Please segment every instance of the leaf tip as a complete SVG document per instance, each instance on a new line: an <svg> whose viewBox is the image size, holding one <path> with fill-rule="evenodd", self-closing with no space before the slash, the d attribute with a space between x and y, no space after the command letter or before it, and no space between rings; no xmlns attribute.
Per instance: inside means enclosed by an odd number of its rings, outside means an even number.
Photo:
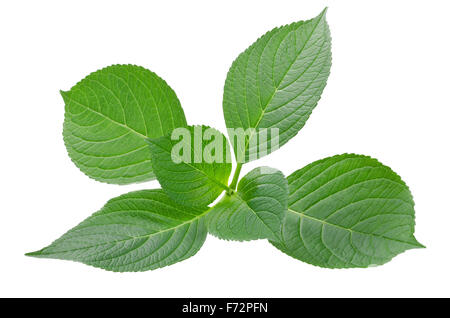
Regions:
<svg viewBox="0 0 450 318"><path fill-rule="evenodd" d="M412 240L413 241L412 244L414 247L412 248L426 248L426 246L422 244L421 244L413 235Z"/></svg>
<svg viewBox="0 0 450 318"><path fill-rule="evenodd" d="M23 254L26 256L32 257L36 257L40 255L41 255L41 250L37 250L39 251L30 252Z"/></svg>
<svg viewBox="0 0 450 318"><path fill-rule="evenodd" d="M68 91L59 90L59 92L62 97L64 101L65 103L66 101L67 96L68 98Z"/></svg>
<svg viewBox="0 0 450 318"><path fill-rule="evenodd" d="M313 19L319 19L319 20L323 18L326 18L327 10L328 12L328 7L325 7L317 16L317 17Z"/></svg>
<svg viewBox="0 0 450 318"><path fill-rule="evenodd" d="M419 242L417 242L416 247L419 248L425 248L427 247Z"/></svg>

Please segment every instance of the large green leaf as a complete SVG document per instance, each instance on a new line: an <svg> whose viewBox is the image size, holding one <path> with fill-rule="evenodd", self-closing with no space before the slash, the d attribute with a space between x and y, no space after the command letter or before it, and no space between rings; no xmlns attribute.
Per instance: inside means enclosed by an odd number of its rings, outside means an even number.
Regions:
<svg viewBox="0 0 450 318"><path fill-rule="evenodd" d="M325 21L325 10L314 19L299 22L273 29L261 37L237 58L233 63L228 73L224 89L223 108L226 124L229 129L244 128L248 134L245 142L238 142L229 134L237 158L239 162L247 162L262 156L275 150L280 147L297 134L304 125L317 103L326 84L331 65L331 40L328 25ZM271 129L278 129L278 134Z"/></svg>
<svg viewBox="0 0 450 318"><path fill-rule="evenodd" d="M269 238L274 239L280 239L281 225L287 208L288 188L287 181L280 171L267 167L260 167L251 171L239 181L237 192L231 194L226 194L211 210L208 215L208 229L210 233L222 239L235 240L249 240Z"/></svg>
<svg viewBox="0 0 450 318"><path fill-rule="evenodd" d="M362 155L344 154L317 161L295 172L288 177L289 191L288 211L284 222L281 241L272 243L283 252L295 258L317 266L333 268L365 267L384 264L400 253L409 249L423 247L414 237L414 203L409 189L397 174L374 159Z"/></svg>
<svg viewBox="0 0 450 318"><path fill-rule="evenodd" d="M55 241L49 246L39 251L27 254L35 257L60 259L77 261L90 265L113 271L142 271L154 269L169 265L191 257L200 249L206 238L207 231L203 215L207 212L207 208L189 208L176 204L161 190L143 190L125 194L110 200L103 208Z"/></svg>
<svg viewBox="0 0 450 318"><path fill-rule="evenodd" d="M60 92L65 102L64 140L70 157L77 167L91 178L108 183L125 184L154 179L151 163L151 157L145 139L163 136L175 128L185 126L186 122L185 116L175 93L162 79L152 72L144 68L132 65L114 65L92 73L66 92Z"/></svg>
<svg viewBox="0 0 450 318"><path fill-rule="evenodd" d="M214 201L224 190L229 190L227 185L232 166L229 146L225 136L215 129L205 126L189 126L185 128L176 129L170 135L148 140L153 160L153 168L157 178L163 189L172 199L184 205L205 206Z"/></svg>

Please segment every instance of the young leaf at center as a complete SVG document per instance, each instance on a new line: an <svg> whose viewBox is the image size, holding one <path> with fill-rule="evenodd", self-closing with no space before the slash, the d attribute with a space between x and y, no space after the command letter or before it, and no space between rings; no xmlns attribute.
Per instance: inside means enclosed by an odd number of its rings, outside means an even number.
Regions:
<svg viewBox="0 0 450 318"><path fill-rule="evenodd" d="M384 264L398 254L410 249L424 247L414 238L414 203L409 189L397 174L376 160L362 155L344 154L316 161L288 176L289 192L288 208L282 231L282 240L272 242L278 249L295 258L314 265L331 268L365 267Z"/></svg>
<svg viewBox="0 0 450 318"><path fill-rule="evenodd" d="M260 167L251 171L242 178L238 185L237 191L232 194L226 194L211 210L208 215L208 229L210 233L222 239L233 240L248 240L263 239L267 238L272 239L279 239L280 235L282 222L287 208L288 188L287 181L281 172L275 169L267 167Z"/></svg>
<svg viewBox="0 0 450 318"><path fill-rule="evenodd" d="M189 127L176 129L169 135L162 137L148 140L153 160L153 168L157 178L163 189L173 200L187 206L205 206L214 201L224 190L228 190L228 179L231 172L231 156L229 146L225 136L215 129L205 126L187 126Z"/></svg>
<svg viewBox="0 0 450 318"><path fill-rule="evenodd" d="M208 208L195 208L182 206L173 202L161 189L156 190L144 190L128 193L110 200L103 208L69 231L50 245L36 252L29 253L26 255L42 258L51 258L76 261L108 270L121 272L150 270L170 265L188 258L194 255L204 243L207 233L206 225L203 216L207 213Z"/></svg>

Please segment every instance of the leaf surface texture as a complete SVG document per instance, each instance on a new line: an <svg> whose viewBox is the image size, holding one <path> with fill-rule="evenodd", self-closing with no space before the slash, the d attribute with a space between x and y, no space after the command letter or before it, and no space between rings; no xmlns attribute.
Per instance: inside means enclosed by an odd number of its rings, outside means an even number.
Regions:
<svg viewBox="0 0 450 318"><path fill-rule="evenodd" d="M230 157L231 157L229 146L225 136L215 129L205 126L188 126L185 132L186 135L174 140L171 135L148 140L153 159L153 166L156 176L164 191L174 200L184 205L205 206L214 201L223 191L228 189L227 185L232 166ZM216 160L207 161L205 154L210 146L215 144L218 145L217 154L221 153L220 159ZM181 152L176 151L172 152L174 146L181 143L185 144L187 147ZM177 157L178 162L173 159L180 154L187 154L186 160L180 157ZM210 141L206 136L208 133L211 135Z"/></svg>
<svg viewBox="0 0 450 318"><path fill-rule="evenodd" d="M224 89L223 108L227 128L257 129L249 132L245 143L240 143L230 136L230 140L238 160L246 162L256 159L253 155L261 156L276 150L297 134L304 125L319 100L329 75L331 64L331 40L328 25L325 21L325 9L320 15L311 20L298 22L271 30L260 38L238 57L233 63L228 73ZM278 128L278 135L270 133L271 128ZM268 145L265 153L259 148Z"/></svg>
<svg viewBox="0 0 450 318"><path fill-rule="evenodd" d="M161 190L144 190L128 193L112 199L100 210L48 246L39 251L27 254L34 257L59 259L76 261L111 271L141 271L150 270L173 264L193 256L203 244L207 234L207 230L203 215L207 212L207 208L198 208L186 207L176 204Z"/></svg>
<svg viewBox="0 0 450 318"><path fill-rule="evenodd" d="M275 246L290 256L314 265L331 268L365 267L384 264L397 255L409 249L423 247L414 237L414 203L409 189L396 173L376 160L366 156L351 154L344 154L316 161L288 176L289 192L288 209L282 231L282 241L271 241Z"/></svg>
<svg viewBox="0 0 450 318"><path fill-rule="evenodd" d="M126 184L154 179L151 163L151 156L145 141L148 137L153 138L165 135L175 128L186 126L186 119L178 99L174 92L165 81L152 72L139 66L129 65L113 65L92 73L66 92L61 92L65 105L65 116L63 134L65 143L69 156L79 169L93 179L104 182L118 184Z"/></svg>
<svg viewBox="0 0 450 318"><path fill-rule="evenodd" d="M267 167L260 167L251 171L241 179L238 185L237 191L231 195L226 194L211 210L208 215L208 229L210 233L220 238L230 240L237 240L241 241L246 240L263 239L267 238L276 239L280 237L281 225L286 212L287 204L288 190L287 181L281 172L275 169Z"/></svg>

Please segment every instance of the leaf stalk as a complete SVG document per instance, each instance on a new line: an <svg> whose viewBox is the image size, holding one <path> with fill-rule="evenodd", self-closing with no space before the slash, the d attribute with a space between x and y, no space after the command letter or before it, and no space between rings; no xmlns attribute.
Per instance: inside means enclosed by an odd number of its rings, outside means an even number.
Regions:
<svg viewBox="0 0 450 318"><path fill-rule="evenodd" d="M241 163L237 163L237 164L233 177L232 181L229 187L229 188L233 190L233 191L237 189L236 188L239 177L240 172L243 164Z"/></svg>

